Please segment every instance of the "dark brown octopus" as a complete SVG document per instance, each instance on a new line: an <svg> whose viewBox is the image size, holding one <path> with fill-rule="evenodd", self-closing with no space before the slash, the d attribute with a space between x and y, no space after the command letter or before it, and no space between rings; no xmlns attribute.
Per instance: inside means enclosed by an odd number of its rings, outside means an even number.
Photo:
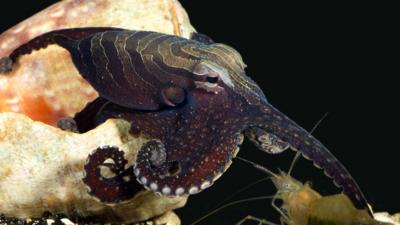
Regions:
<svg viewBox="0 0 400 225"><path fill-rule="evenodd" d="M269 153L279 153L288 148L299 151L307 158L311 160L337 183L358 207L365 208L367 204L362 192L345 167L316 139L269 103L258 85L245 74L245 66L239 53L224 44L214 43L204 35L196 35L190 39L155 32L126 30L115 28L81 28L55 31L41 35L18 48L8 57L0 60L0 69L4 72L11 70L18 57L51 44L57 44L69 50L76 67L84 78L98 91L101 96L74 117L80 131L85 132L111 117L123 118L131 122L131 132L135 135L144 135L151 139L139 151L133 170L129 170L130 176L134 173L138 182L147 188L164 195L180 195L197 193L213 184L228 167L235 156L243 139L243 132L261 149ZM108 202L124 200L118 192L124 184L115 179L106 179L100 177L97 166L105 162L104 152L115 152L116 160L121 160L119 150L111 147L101 149L96 154L104 158L93 163L93 157L87 161L85 182L90 186L91 193L103 201Z"/></svg>

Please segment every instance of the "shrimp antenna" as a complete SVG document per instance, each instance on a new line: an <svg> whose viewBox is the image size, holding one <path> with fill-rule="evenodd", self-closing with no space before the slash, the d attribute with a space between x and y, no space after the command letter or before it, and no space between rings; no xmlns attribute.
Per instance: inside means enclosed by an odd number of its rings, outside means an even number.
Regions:
<svg viewBox="0 0 400 225"><path fill-rule="evenodd" d="M326 112L317 122L311 130L310 133L311 134L316 130L321 123L327 116L329 113L330 112Z"/></svg>
<svg viewBox="0 0 400 225"><path fill-rule="evenodd" d="M296 152L296 154L290 166L287 174L290 176L295 164L299 158L299 157L301 154L300 152Z"/></svg>
<svg viewBox="0 0 400 225"><path fill-rule="evenodd" d="M248 198L235 201L232 202L222 206L208 213L202 217L198 219L192 223L190 224L193 225L197 224L206 218L222 210L223 209L228 207L234 205L246 202L261 200L270 199L274 198L274 196L258 196L256 197ZM276 225L273 223L268 223L274 225Z"/></svg>
<svg viewBox="0 0 400 225"><path fill-rule="evenodd" d="M317 122L311 130L310 133L310 135L316 130L321 123L327 116L329 113L330 112L326 112ZM288 175L291 175L292 169L293 171L294 166L298 159L301 154L300 152L296 152L296 154L290 166L288 171Z"/></svg>
<svg viewBox="0 0 400 225"><path fill-rule="evenodd" d="M272 178L270 177L264 177L266 178L262 178L256 181L249 184L237 191L225 198L221 201L221 204L226 202L239 194L260 183L264 181L269 180Z"/></svg>
<svg viewBox="0 0 400 225"><path fill-rule="evenodd" d="M251 161L238 156L236 156L236 158L242 161L250 164L257 169L258 169L269 174L274 177L278 178L278 174L277 176L275 173L268 169L258 164Z"/></svg>
<svg viewBox="0 0 400 225"><path fill-rule="evenodd" d="M190 225L194 225L205 219L210 216L225 208L230 206L233 205L249 201L261 200L265 199L269 199L272 197L270 196L259 196L261 197L256 197L244 199L228 203L218 207L214 209L213 210L202 217L198 219ZM253 186L266 180L268 180L272 177L265 177L250 184L242 188L238 191L232 194L220 202L222 202L223 203L231 199L238 194L248 189ZM273 223L269 223L268 221L262 221L266 224L271 225L277 225ZM242 160L245 161L246 161L246 159Z"/></svg>

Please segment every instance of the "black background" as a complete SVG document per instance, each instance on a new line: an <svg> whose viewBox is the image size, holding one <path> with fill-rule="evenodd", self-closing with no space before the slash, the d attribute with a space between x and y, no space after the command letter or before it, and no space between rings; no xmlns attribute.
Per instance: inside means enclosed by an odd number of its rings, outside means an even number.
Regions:
<svg viewBox="0 0 400 225"><path fill-rule="evenodd" d="M388 10L392 6L315 4L311 5L273 4L268 1L219 1L205 0L199 1L181 1L189 14L193 25L197 30L210 36L216 41L231 45L239 51L248 67L246 71L261 87L271 103L303 127L310 130L323 114L330 112L314 133L349 170L364 192L368 200L377 211L400 212L400 196L398 144L399 112L398 107L399 87L396 78L400 73L388 70L394 61L391 52L390 31L399 27L390 27L392 14ZM191 197L186 207L177 211L183 220L183 224L188 224L220 204L228 196L250 183L266 175L241 162L235 160L232 166L212 188ZM271 208L268 199L229 207L200 224L233 224L245 215L251 214L277 221L278 213ZM36 1L14 0L12 5L3 4L2 9L0 30L3 31L55 2L47 0ZM239 155L257 162L275 171L278 167L286 171L294 154L289 151L281 155L268 155L258 150L246 141ZM321 171L313 167L311 163L303 159L297 163L293 176L303 181L310 180L318 191L324 194L338 192L329 179L324 177ZM267 181L235 196L230 201L254 196L274 194L274 187Z"/></svg>

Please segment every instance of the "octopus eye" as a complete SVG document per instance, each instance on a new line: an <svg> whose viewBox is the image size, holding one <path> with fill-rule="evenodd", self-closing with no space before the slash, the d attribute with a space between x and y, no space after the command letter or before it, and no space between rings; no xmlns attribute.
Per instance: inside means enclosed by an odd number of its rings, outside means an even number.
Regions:
<svg viewBox="0 0 400 225"><path fill-rule="evenodd" d="M197 75L204 76L205 81L209 83L214 84L218 82L219 80L219 74L215 67L210 65L203 62L195 66L193 73Z"/></svg>
<svg viewBox="0 0 400 225"><path fill-rule="evenodd" d="M219 75L215 72L211 72L207 75L206 80L207 82L212 83L217 83L219 79L218 76Z"/></svg>
<svg viewBox="0 0 400 225"><path fill-rule="evenodd" d="M213 93L215 94L219 93L219 91L223 90L223 87L218 85L224 83L225 83L226 71L222 68L216 65L210 64L208 64L203 62L201 63L200 63L194 68L193 73L199 76L195 81L197 87Z"/></svg>

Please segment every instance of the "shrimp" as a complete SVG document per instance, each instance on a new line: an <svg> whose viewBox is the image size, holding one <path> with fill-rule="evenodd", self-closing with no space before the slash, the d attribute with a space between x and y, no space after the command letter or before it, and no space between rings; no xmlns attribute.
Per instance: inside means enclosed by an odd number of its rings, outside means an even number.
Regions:
<svg viewBox="0 0 400 225"><path fill-rule="evenodd" d="M248 160L238 157L237 158L244 162L252 164L256 168L261 170L269 174L273 183L277 190L276 194L272 198L271 205L281 216L281 224L294 225L328 224L336 225L337 224L343 225L360 224L370 225L387 224L376 221L369 215L367 210L360 210L355 208L351 201L346 195L342 194L323 196L313 189L311 187L309 182L303 183L290 176L293 166L299 155L297 154L290 168L288 173L281 171L277 174L268 169ZM278 199L282 201L282 204L279 208L275 203ZM242 224L245 220L241 220L237 225ZM264 220L259 220L260 224L268 224L260 222ZM249 217L248 218L253 219L253 217Z"/></svg>
<svg viewBox="0 0 400 225"><path fill-rule="evenodd" d="M281 171L277 174L268 169L243 158L237 157L239 159L244 162L252 164L255 168L259 169L271 175L272 184L273 183L277 190L276 194L272 197L271 205L276 211L280 213L281 217L281 223L292 225L306 225L308 218L308 213L307 213L310 203L313 202L322 197L319 193L315 191L310 187L309 183L304 184L290 176L290 173L293 167L294 163L297 159L299 155L296 156L288 173ZM283 203L281 207L278 207L275 203L279 198Z"/></svg>
<svg viewBox="0 0 400 225"><path fill-rule="evenodd" d="M272 181L277 190L275 194L271 196L262 196L238 200L224 205L216 209L192 223L191 225L197 224L213 214L227 207L251 201L268 199L271 200L271 206L281 215L280 224L293 225L315 225L319 224L342 225L388 225L391 223L385 223L374 220L370 215L366 209L362 210L355 208L349 197L343 194L338 194L323 196L311 187L309 182L303 183L293 178L290 174L299 155L297 153L288 172L279 171L279 173L275 173L264 167L246 159L239 157L236 158L252 165L256 168L269 174ZM279 225L268 220L248 215L235 224L242 225L250 221L256 222L259 225ZM279 206L276 203L277 199L283 203Z"/></svg>

